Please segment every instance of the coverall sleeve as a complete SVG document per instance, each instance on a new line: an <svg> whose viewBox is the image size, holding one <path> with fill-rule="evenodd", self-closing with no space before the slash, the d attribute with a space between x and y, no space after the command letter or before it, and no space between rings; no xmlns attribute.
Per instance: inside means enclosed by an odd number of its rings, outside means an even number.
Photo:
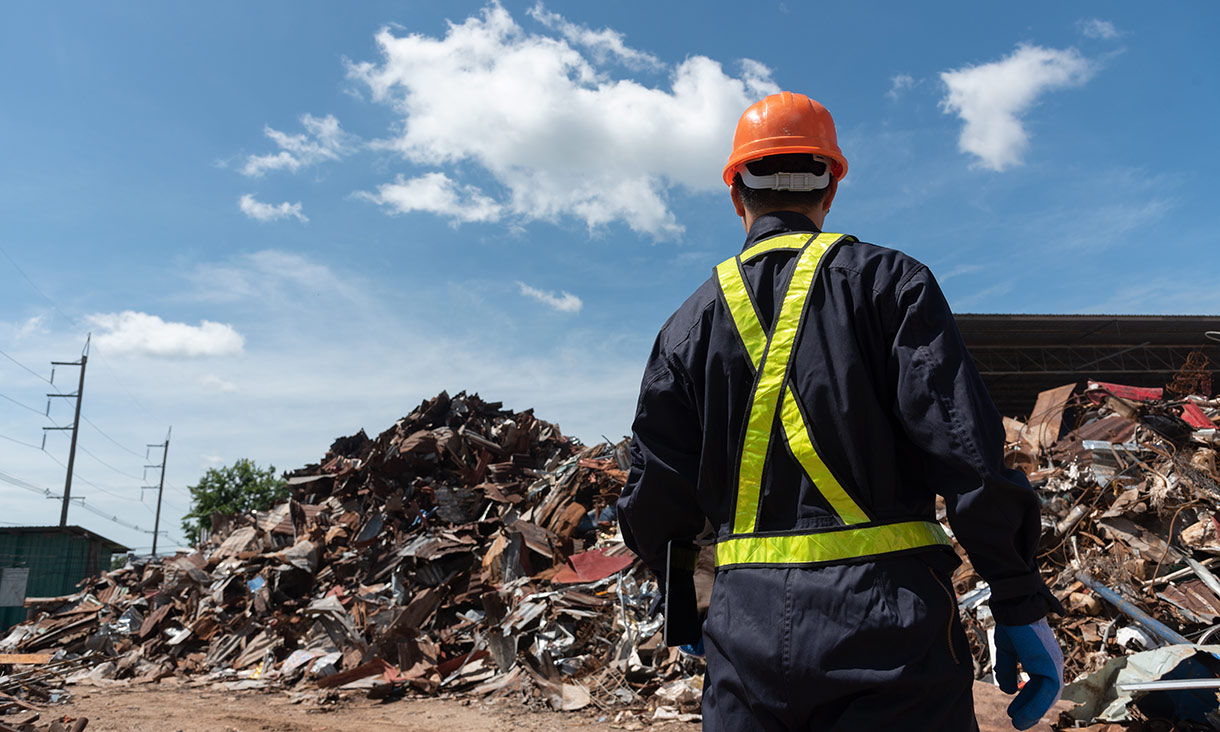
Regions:
<svg viewBox="0 0 1220 732"><path fill-rule="evenodd" d="M696 497L702 438L701 426L688 378L671 356L663 352L659 336L645 371L639 397L630 446L630 469L626 485L617 503L618 517L624 541L664 583L667 543L673 539L694 539L704 525L705 519Z"/></svg>
<svg viewBox="0 0 1220 732"><path fill-rule="evenodd" d="M921 265L901 283L897 295L896 330L891 359L897 374L897 412L908 435L925 455L923 469L929 482L945 500L950 525L976 570L992 588L991 609L998 624L1020 625L1036 622L1050 611L1062 612L1057 600L1046 587L1037 570L1036 555L1041 529L1038 500L1023 472L1006 468L1003 457L1004 432L1001 418L965 346L945 298L931 273Z"/></svg>

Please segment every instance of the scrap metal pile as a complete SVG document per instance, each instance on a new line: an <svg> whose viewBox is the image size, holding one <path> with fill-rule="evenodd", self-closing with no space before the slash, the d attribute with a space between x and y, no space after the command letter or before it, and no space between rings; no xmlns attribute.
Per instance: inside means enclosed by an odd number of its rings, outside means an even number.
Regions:
<svg viewBox="0 0 1220 732"><path fill-rule="evenodd" d="M63 688L68 676L89 668L98 654L90 652L82 655L61 653L10 654L0 653L0 670L9 669L7 673L0 673L0 732L83 732L89 724L88 717L73 718L52 712L47 706L65 699L68 694Z"/></svg>
<svg viewBox="0 0 1220 732"><path fill-rule="evenodd" d="M1065 655L1066 699L1083 703L1070 714L1073 721L1139 724L1141 719L1174 719L1179 724L1200 723L1199 729L1220 729L1216 688L1149 693L1170 679L1200 679L1219 687L1220 660L1190 644L1220 643L1220 581L1211 569L1220 574L1220 476L1217 467L1219 401L1197 395L1212 393L1205 373L1174 391L1092 382L1078 395L1072 384L1042 393L1028 422L1006 419L1008 465L1025 471L1041 500L1043 528L1039 552L1044 578L1068 612L1051 620ZM989 592L967 560L954 577L979 679L991 672L987 630L994 625L985 603Z"/></svg>
<svg viewBox="0 0 1220 732"><path fill-rule="evenodd" d="M528 411L515 414L474 395L441 393L373 440L363 432L336 440L321 462L289 474L290 498L268 511L248 516L214 517L211 538L192 554L138 562L87 581L77 595L40 601L36 618L15 628L0 644L0 652L100 653L108 659L86 672L93 679L205 678L237 688L290 684L321 697L342 688L363 688L372 696L455 693L511 696L569 711L586 707L678 719L698 708L697 666L659 643L660 619L648 617L657 583L619 540L612 507L625 481L626 444L583 447Z"/></svg>
<svg viewBox="0 0 1220 732"><path fill-rule="evenodd" d="M618 538L612 507L625 481L626 443L584 448L529 412L513 414L474 396L441 394L373 440L362 433L336 440L322 461L290 474L291 499L255 516L214 517L212 537L194 553L130 564L85 583L78 595L34 602L35 617L0 642L0 653L102 654L83 673L97 679L203 678L238 689L287 684L323 703L341 689L360 688L378 698L408 693L504 696L565 710L592 707L634 719L698 719L701 663L660 645L660 615L649 615L658 592L655 580L629 553ZM1025 471L1043 503L1040 565L1068 614L1051 619L1066 655L1067 698L1080 703L1064 724L1097 723L1091 729L1135 729L1151 718L1220 729L1215 690L1147 691L1172 679L1220 677L1220 660L1199 646L1220 633L1220 553L1219 401L1201 377L1170 392L1094 382L1078 395L1070 385L1042 393L1028 421L1007 420L1007 464ZM979 679L990 675L988 589L966 559L954 577Z"/></svg>

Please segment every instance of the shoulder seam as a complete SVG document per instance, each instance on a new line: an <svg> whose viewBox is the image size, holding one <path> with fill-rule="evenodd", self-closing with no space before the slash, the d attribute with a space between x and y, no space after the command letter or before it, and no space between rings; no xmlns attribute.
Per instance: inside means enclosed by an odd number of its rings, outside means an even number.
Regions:
<svg viewBox="0 0 1220 732"><path fill-rule="evenodd" d="M923 271L927 270L926 265L919 263L917 267L915 267L906 275L900 280L897 286L897 290L900 294L906 287L912 278Z"/></svg>
<svg viewBox="0 0 1220 732"><path fill-rule="evenodd" d="M843 264L832 264L827 266L827 270L839 270L853 274L862 279L865 276L863 272L850 266ZM870 288L875 295L879 295L883 294L883 290L874 286Z"/></svg>
<svg viewBox="0 0 1220 732"><path fill-rule="evenodd" d="M689 340L694 329L700 325L701 318L696 318L682 337L667 349L671 355L676 348L679 347ZM718 298L713 298L699 311L699 315L702 315L715 306L716 302Z"/></svg>

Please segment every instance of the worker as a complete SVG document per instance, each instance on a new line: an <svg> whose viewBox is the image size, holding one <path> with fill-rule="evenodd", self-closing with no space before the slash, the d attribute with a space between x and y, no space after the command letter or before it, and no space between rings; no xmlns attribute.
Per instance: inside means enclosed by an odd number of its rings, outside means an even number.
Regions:
<svg viewBox="0 0 1220 732"><path fill-rule="evenodd" d="M713 732L800 730L977 730L972 697L974 670L950 577L959 561L935 515L935 496L942 495L950 528L991 590L990 608L996 622L994 667L997 683L1008 694L1018 691L1017 663L1030 678L1007 710L1016 729L1030 728L1051 707L1062 689L1062 655L1044 616L1062 609L1041 578L1034 557L1041 530L1038 500L1023 474L1004 467L1002 422L965 347L946 301L928 267L901 253L822 228L848 167L829 111L805 95L782 92L751 105L740 118L723 178L747 233L740 255L726 258L662 327L646 364L633 429L630 473L617 507L624 541L664 583L670 542L692 540L709 524L715 534L715 580L701 638L705 652L704 729Z"/></svg>

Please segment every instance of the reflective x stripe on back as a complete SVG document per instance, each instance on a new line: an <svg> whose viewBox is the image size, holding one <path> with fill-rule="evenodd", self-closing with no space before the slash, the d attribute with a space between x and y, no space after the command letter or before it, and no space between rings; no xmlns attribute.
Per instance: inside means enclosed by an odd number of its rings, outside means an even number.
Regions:
<svg viewBox="0 0 1220 732"><path fill-rule="evenodd" d="M784 383L789 359L818 263L833 244L846 237L839 234L823 233L815 237L803 234L777 237L763 241L717 267L717 275L735 324L756 371L761 367L752 403L739 472L738 492L733 533L753 533L760 499L764 463L780 390ZM780 414L786 438L793 454L816 487L845 524L866 523L870 518L840 485L817 453L792 388L783 386ZM743 263L754 257L778 249L802 250L769 339L747 290L741 268Z"/></svg>
<svg viewBox="0 0 1220 732"><path fill-rule="evenodd" d="M788 377L789 364L820 260L838 241L854 239L840 234L823 233L813 236L806 234L786 235L764 240L715 268L722 295L756 374L755 385L741 447L732 535L717 544L717 564L800 564L835 561L938 544L949 544L940 525L924 521L869 525L870 517L846 492L817 453L799 403ZM814 485L847 528L807 533L755 534L766 458L777 411L791 452ZM780 249L797 250L797 261L769 334L765 329L745 281L743 264L754 257Z"/></svg>

